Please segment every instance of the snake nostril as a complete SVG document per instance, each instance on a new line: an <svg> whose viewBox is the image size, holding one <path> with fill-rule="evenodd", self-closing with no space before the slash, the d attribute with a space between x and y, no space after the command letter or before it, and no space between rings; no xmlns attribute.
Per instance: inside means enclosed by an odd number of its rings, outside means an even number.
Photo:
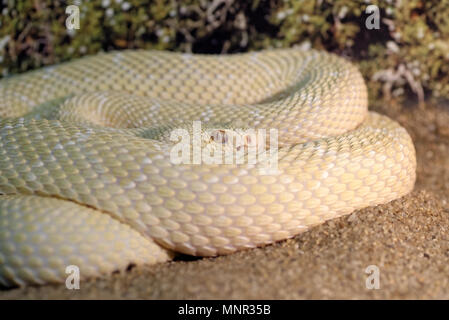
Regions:
<svg viewBox="0 0 449 320"><path fill-rule="evenodd" d="M127 272L128 270L128 272L135 268L136 266L137 268L137 265L133 263L132 263L128 264L128 265L126 269Z"/></svg>

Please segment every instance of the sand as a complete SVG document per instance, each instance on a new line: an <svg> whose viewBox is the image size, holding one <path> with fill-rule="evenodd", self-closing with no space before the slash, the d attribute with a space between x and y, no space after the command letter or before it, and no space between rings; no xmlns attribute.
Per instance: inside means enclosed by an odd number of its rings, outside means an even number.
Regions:
<svg viewBox="0 0 449 320"><path fill-rule="evenodd" d="M411 194L387 204L364 209L347 216L332 220L288 240L264 247L215 258L200 259L183 257L176 261L154 266L135 267L128 271L105 278L81 282L81 290L68 290L63 285L24 288L0 291L0 299L372 299L449 299L449 103L443 102L436 106L428 104L425 110L417 108L411 101L403 106L372 108L397 120L406 127L414 140L418 158L418 176L415 189ZM367 289L365 269L370 265L377 265L380 273L380 289Z"/></svg>

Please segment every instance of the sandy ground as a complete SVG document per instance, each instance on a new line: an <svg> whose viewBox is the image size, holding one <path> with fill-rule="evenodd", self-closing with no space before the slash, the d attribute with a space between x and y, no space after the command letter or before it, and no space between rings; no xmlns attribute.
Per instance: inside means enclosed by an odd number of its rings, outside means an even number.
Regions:
<svg viewBox="0 0 449 320"><path fill-rule="evenodd" d="M48 286L0 291L0 299L32 298L37 299L118 299L307 299L338 298L349 299L380 298L407 299L414 298L449 299L449 103L440 103L438 107L429 104L424 112L411 103L405 107L373 107L397 120L408 129L415 143L418 159L418 178L414 193L385 205L363 209L348 216L329 221L289 240L265 247L216 258L204 259L183 258L176 261L155 266L133 268L125 273L112 275L108 278L82 282L80 291L68 290L63 286ZM365 268L370 265L377 265L380 271L380 290L367 290Z"/></svg>

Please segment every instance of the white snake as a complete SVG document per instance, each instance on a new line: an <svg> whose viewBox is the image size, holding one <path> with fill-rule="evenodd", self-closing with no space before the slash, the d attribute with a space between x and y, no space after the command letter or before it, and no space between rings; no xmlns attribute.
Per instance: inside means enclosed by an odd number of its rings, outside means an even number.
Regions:
<svg viewBox="0 0 449 320"><path fill-rule="evenodd" d="M67 265L77 265L83 279L126 269L129 264L151 264L169 260L175 252L203 256L214 256L263 245L294 236L312 226L367 206L388 202L409 192L414 186L416 162L413 144L405 129L386 117L367 110L367 93L363 79L355 67L337 56L321 52L288 49L222 56L191 55L152 51L126 51L100 54L0 80L0 284L7 286L65 282ZM204 127L219 128L227 139L203 141L203 146L214 148L227 144L236 128L277 129L279 138L278 172L262 175L257 164L174 164L169 154L174 144L168 138L172 129L190 127L193 120L201 120Z"/></svg>

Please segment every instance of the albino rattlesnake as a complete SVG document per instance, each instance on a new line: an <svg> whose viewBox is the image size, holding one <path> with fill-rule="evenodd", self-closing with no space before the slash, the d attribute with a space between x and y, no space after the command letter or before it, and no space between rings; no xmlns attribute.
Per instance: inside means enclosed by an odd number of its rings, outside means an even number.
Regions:
<svg viewBox="0 0 449 320"><path fill-rule="evenodd" d="M174 252L205 256L225 254L291 237L312 226L367 206L387 202L408 193L414 186L416 164L414 147L405 129L386 117L367 111L367 93L363 79L355 67L342 59L327 53L289 49L223 56L189 55L151 51L126 51L101 54L19 75L0 81L0 249L0 283L6 286L66 281L65 266L78 265L82 277L90 277L125 269L130 264L149 264L169 260ZM194 119L224 128L222 132L239 127L277 129L279 137L278 172L265 175L260 174L258 164L173 164L169 153L174 144L167 140L167 132L178 126L185 126ZM214 146L225 141L212 140L205 145Z"/></svg>

